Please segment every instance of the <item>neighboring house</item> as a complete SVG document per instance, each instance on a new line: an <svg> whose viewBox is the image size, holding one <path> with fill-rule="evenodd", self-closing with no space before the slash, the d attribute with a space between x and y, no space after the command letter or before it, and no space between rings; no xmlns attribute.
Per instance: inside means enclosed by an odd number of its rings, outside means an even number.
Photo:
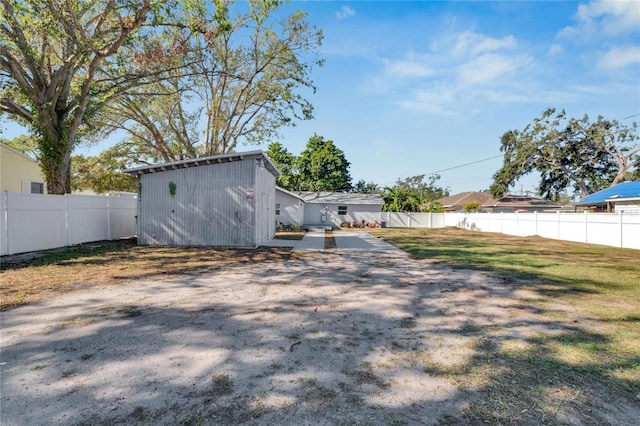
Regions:
<svg viewBox="0 0 640 426"><path fill-rule="evenodd" d="M279 173L274 165L262 151L247 152L199 158L131 169L125 172L138 177L138 243L144 245L192 246L212 246L256 248L275 236L275 181Z"/></svg>
<svg viewBox="0 0 640 426"><path fill-rule="evenodd" d="M446 212L452 212L463 211L463 207L470 202L477 202L482 205L493 200L493 197L489 194L478 192L464 192L446 197L437 200L435 201L441 204Z"/></svg>
<svg viewBox="0 0 640 426"><path fill-rule="evenodd" d="M517 195L507 195L497 200L493 199L482 204L481 211L488 212L532 212L555 211L560 210L563 206L562 204L539 198Z"/></svg>
<svg viewBox="0 0 640 426"><path fill-rule="evenodd" d="M19 193L27 193L46 194L47 192L45 180L38 162L34 160L22 153L4 144L0 143L0 191L8 190Z"/></svg>
<svg viewBox="0 0 640 426"><path fill-rule="evenodd" d="M295 223L306 226L338 227L345 222L369 223L381 221L381 212L384 202L380 194L368 194L333 192L308 192L302 191L290 192L278 187L276 193L276 209L281 214L276 216L276 220L284 224Z"/></svg>
<svg viewBox="0 0 640 426"><path fill-rule="evenodd" d="M640 213L640 181L627 181L589 195L574 203L572 205L585 209L598 211L615 212Z"/></svg>

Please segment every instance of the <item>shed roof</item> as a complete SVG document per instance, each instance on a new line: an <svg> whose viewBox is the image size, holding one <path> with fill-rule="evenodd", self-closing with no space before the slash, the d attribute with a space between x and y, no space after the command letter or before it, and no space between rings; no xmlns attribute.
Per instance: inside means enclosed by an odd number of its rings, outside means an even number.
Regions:
<svg viewBox="0 0 640 426"><path fill-rule="evenodd" d="M317 192L297 191L293 193L297 195L307 203L347 204L357 204L380 205L384 204L384 201L379 194L345 193L341 192L329 192L323 191Z"/></svg>
<svg viewBox="0 0 640 426"><path fill-rule="evenodd" d="M263 163L270 172L276 176L280 174L275 166L262 150L253 151L212 156L189 159L159 164L146 166L125 170L125 174L138 175L161 172L162 171L216 164L251 159L263 160Z"/></svg>
<svg viewBox="0 0 640 426"><path fill-rule="evenodd" d="M607 200L612 201L622 199L640 197L640 180L635 181L630 181L622 182L616 185L594 193L589 195L574 203L574 205L592 205L605 204Z"/></svg>

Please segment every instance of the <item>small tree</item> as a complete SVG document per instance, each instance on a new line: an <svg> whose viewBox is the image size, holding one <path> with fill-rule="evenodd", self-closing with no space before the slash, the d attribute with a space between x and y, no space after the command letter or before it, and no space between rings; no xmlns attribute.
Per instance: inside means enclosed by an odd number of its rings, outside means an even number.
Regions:
<svg viewBox="0 0 640 426"><path fill-rule="evenodd" d="M481 209L481 204L477 201L472 201L463 205L463 210L465 213L476 212L480 207Z"/></svg>

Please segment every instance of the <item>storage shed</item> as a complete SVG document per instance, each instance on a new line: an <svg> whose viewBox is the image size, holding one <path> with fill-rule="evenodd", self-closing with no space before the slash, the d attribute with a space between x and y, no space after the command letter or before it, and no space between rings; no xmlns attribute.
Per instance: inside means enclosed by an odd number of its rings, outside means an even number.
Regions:
<svg viewBox="0 0 640 426"><path fill-rule="evenodd" d="M138 177L138 209L137 222L138 244L145 245L190 246L211 246L253 248L258 247L275 236L275 181L280 172L262 151L246 152L199 158L129 169L127 173Z"/></svg>

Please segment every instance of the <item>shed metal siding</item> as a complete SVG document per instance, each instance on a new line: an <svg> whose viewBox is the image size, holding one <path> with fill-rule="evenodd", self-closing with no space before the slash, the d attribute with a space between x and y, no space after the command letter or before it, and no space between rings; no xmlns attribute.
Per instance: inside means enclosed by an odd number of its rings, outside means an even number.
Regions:
<svg viewBox="0 0 640 426"><path fill-rule="evenodd" d="M153 245L165 245L255 247L256 227L255 207L254 200L248 199L248 193L254 186L254 169L255 159L161 171L140 175L138 223L138 236L140 244ZM170 194L170 182L175 183L175 196Z"/></svg>
<svg viewBox="0 0 640 426"><path fill-rule="evenodd" d="M256 207L255 211L256 219L255 218L256 228L255 247L264 244L275 236L275 212L274 208L275 198L275 176L262 165L262 163L254 160L255 176L254 201Z"/></svg>

